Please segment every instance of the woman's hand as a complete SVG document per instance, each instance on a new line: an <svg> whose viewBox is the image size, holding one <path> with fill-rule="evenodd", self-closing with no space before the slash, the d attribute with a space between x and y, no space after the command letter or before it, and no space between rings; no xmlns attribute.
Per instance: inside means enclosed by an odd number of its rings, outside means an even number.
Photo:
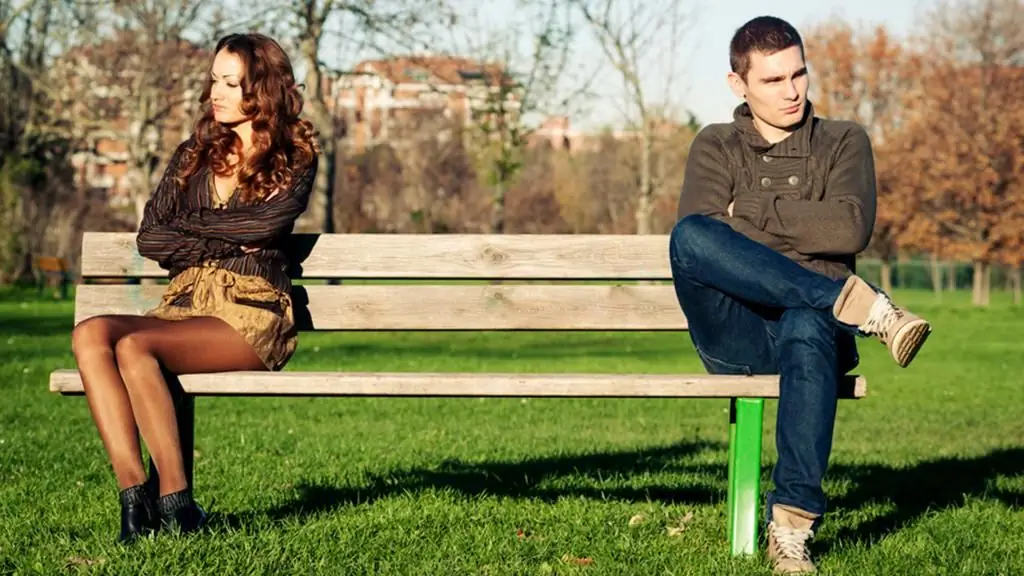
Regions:
<svg viewBox="0 0 1024 576"><path fill-rule="evenodd" d="M242 248L243 252L247 254L251 254L259 251L266 247L269 244L270 240L265 241L260 243L249 245L243 245ZM266 197L263 201L268 201L279 193L279 190L275 190L275 191Z"/></svg>

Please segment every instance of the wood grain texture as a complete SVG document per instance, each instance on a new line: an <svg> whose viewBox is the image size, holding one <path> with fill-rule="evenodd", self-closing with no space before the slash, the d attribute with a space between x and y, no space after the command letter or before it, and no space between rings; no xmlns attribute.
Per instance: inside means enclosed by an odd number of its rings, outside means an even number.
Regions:
<svg viewBox="0 0 1024 576"><path fill-rule="evenodd" d="M293 293L296 320L301 330L686 330L687 324L671 286L543 285L343 285L296 287ZM75 322L103 314L141 314L157 305L165 287L134 285L82 285L77 291Z"/></svg>
<svg viewBox="0 0 1024 576"><path fill-rule="evenodd" d="M294 263L291 273L294 278L441 279L572 279L671 280L667 235L454 235L429 234L417 235L371 234L295 234L290 240L289 250ZM168 273L137 253L134 233L107 233L89 232L83 236L82 277L163 278Z"/></svg>
<svg viewBox="0 0 1024 576"><path fill-rule="evenodd" d="M675 374L563 374L473 373L403 373L285 372L276 373L256 372L239 372L182 376L179 380L186 393L201 396L385 396L410 397L608 397L683 398L778 397L778 376L719 376ZM65 394L82 394L82 384L76 370L59 370L51 374L50 391ZM848 399L865 397L867 384L863 377L845 378L840 387L840 397Z"/></svg>

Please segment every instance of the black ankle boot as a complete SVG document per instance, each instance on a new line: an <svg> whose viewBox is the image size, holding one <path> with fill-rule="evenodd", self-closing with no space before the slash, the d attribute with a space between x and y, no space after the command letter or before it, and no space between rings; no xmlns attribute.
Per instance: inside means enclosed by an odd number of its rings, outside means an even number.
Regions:
<svg viewBox="0 0 1024 576"><path fill-rule="evenodd" d="M156 502L160 517L161 529L185 534L197 531L205 525L207 517L203 509L193 500L191 490L187 489L159 497Z"/></svg>
<svg viewBox="0 0 1024 576"><path fill-rule="evenodd" d="M121 517L121 529L119 541L123 543L129 543L140 537L147 535L157 530L159 525L159 520L152 497L143 485L138 485L120 491Z"/></svg>

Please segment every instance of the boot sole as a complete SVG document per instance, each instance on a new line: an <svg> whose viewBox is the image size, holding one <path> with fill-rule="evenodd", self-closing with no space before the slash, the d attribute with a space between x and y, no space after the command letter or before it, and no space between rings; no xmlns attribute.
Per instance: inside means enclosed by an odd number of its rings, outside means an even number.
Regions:
<svg viewBox="0 0 1024 576"><path fill-rule="evenodd" d="M903 327L894 339L892 350L892 356L900 366L905 368L911 363L930 335L931 331L930 324L924 320L918 320Z"/></svg>

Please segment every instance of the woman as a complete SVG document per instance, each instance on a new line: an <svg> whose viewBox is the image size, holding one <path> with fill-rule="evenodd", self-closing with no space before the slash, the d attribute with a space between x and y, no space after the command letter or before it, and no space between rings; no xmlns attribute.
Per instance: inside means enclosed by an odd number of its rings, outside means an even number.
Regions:
<svg viewBox="0 0 1024 576"><path fill-rule="evenodd" d="M82 322L73 331L72 346L90 408L120 487L122 543L161 528L191 533L205 524L206 514L194 500L186 479L172 394L163 375L250 370L280 370L290 358L297 344L283 242L293 229L295 219L304 212L317 170L318 146L312 125L299 118L303 103L288 56L274 40L258 34L237 34L224 37L217 45L209 77L201 97L202 113L193 135L176 149L158 186L146 206L137 239L139 253L158 262L172 278L159 306L142 316L98 316ZM147 489L137 432L145 442L157 468L159 485Z"/></svg>

